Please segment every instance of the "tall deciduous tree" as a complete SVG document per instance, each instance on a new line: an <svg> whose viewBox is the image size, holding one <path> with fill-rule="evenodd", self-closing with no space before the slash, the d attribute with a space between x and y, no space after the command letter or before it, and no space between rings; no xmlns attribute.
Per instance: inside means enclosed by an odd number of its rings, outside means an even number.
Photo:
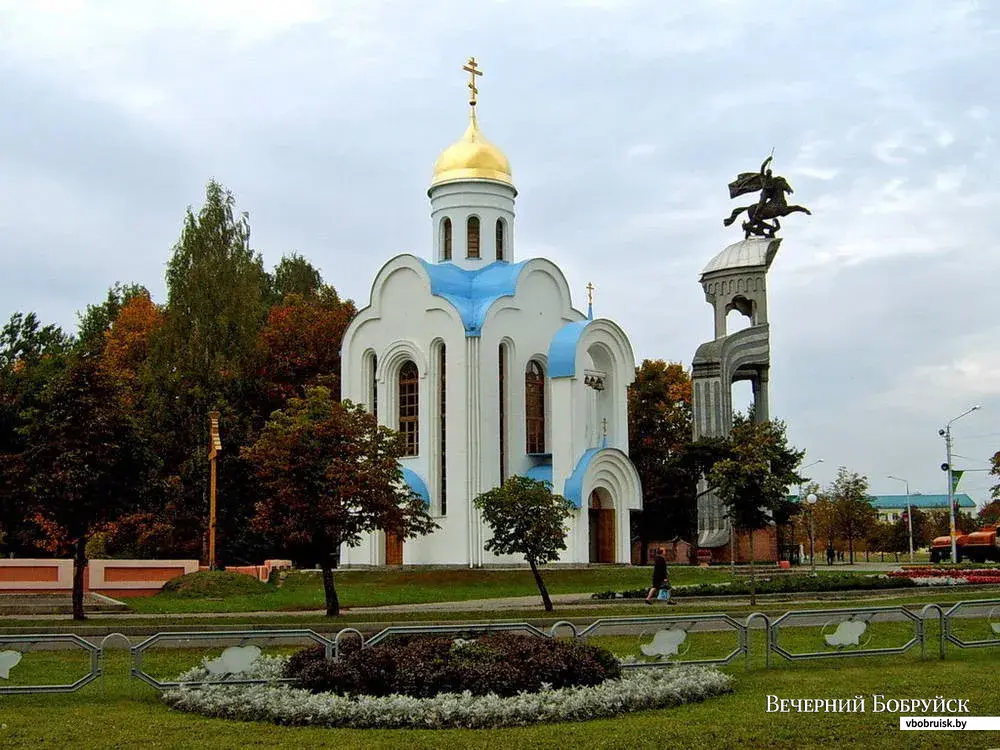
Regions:
<svg viewBox="0 0 1000 750"><path fill-rule="evenodd" d="M678 536L690 538L695 533L697 522L696 488L699 474L697 463L688 454L692 432L692 386L689 374L680 363L668 363L662 360L644 360L636 370L636 377L628 391L629 436L630 456L640 476L643 492L643 510L638 517L635 531L641 542L640 563L644 564L648 545L652 540Z"/></svg>
<svg viewBox="0 0 1000 750"><path fill-rule="evenodd" d="M995 525L1000 524L1000 500L994 500L983 507L977 514L977 520L980 526Z"/></svg>
<svg viewBox="0 0 1000 750"><path fill-rule="evenodd" d="M323 385L330 389L335 398L340 398L341 346L344 332L356 313L356 308L351 300L341 301L332 288L327 287L323 294L307 298L297 293L287 295L282 303L271 308L260 338L263 386L267 393L270 410L281 408L288 398L302 395L306 386Z"/></svg>
<svg viewBox="0 0 1000 750"><path fill-rule="evenodd" d="M518 475L512 475L500 486L478 496L473 503L481 512L493 535L484 548L499 555L514 554L523 555L532 572L546 611L553 611L553 606L538 567L558 558L559 552L565 549L566 523L572 512L572 503L562 496L553 494L548 484Z"/></svg>
<svg viewBox="0 0 1000 750"><path fill-rule="evenodd" d="M257 504L253 523L260 531L275 536L286 546L318 559L322 568L327 616L337 616L341 612L332 572L338 564L341 545L356 545L364 534L381 529L405 538L426 534L436 528L420 499L405 486L399 461L404 449L399 434L378 424L364 408L349 402L339 403L326 387L307 388L304 398L292 398L285 409L274 413L254 443L241 451L263 486L265 498Z"/></svg>
<svg viewBox="0 0 1000 750"><path fill-rule="evenodd" d="M318 297L327 287L323 282L321 272L300 254L293 252L284 256L275 268L272 286L274 294L273 299L274 304L281 304L285 297L291 294L295 294L307 299Z"/></svg>
<svg viewBox="0 0 1000 750"><path fill-rule="evenodd" d="M755 576L754 572L753 535L755 531L766 527L783 508L787 497L787 488L803 480L796 472L805 452L798 451L788 445L783 421L756 422L750 417L736 416L728 439L730 455L715 463L707 477L708 482L727 509L727 516L737 529L748 532L750 538L751 558L751 604L755 604Z"/></svg>
<svg viewBox="0 0 1000 750"><path fill-rule="evenodd" d="M998 451L991 457L991 468L990 473L991 475L1000 479L1000 451ZM1000 482L999 482L991 488L991 494L994 499L1000 500Z"/></svg>
<svg viewBox="0 0 1000 750"><path fill-rule="evenodd" d="M42 395L39 406L24 430L26 439L25 461L34 515L53 547L72 553L74 560L73 595L73 618L83 620L83 577L87 539L95 528L114 519L125 510L139 504L148 487L155 460L144 444L130 409L115 384L102 373L96 357L85 354L73 359L66 372L51 382Z"/></svg>
<svg viewBox="0 0 1000 750"><path fill-rule="evenodd" d="M34 313L15 313L0 330L0 523L5 531L2 545L6 551L14 553L30 553L35 549L30 528L26 523L25 503L27 499L24 459L25 440L23 432L26 416L31 414L48 383L64 370L74 340L55 325L42 325Z"/></svg>
<svg viewBox="0 0 1000 750"><path fill-rule="evenodd" d="M174 496L175 519L189 537L206 539L208 508L208 466L205 456L208 443L208 412L220 410L223 447L218 459L219 515L219 559L224 560L247 559L242 551L257 494L253 483L246 481L247 467L239 458L238 447L248 443L263 422L253 407L259 399L257 339L266 317L271 283L259 255L251 249L248 215L236 216L234 196L213 180L207 187L205 201L197 213L188 208L181 234L167 266L167 298L163 323L150 339L149 382L146 398L149 420L163 437L156 445L179 492Z"/></svg>
<svg viewBox="0 0 1000 750"><path fill-rule="evenodd" d="M143 286L136 284L123 284L119 283L114 284L108 291L104 302L94 305L88 305L85 312L77 315L79 319L78 340L79 344L89 350L100 350L104 344L104 338L121 311L133 298L140 296L149 297L149 293Z"/></svg>
<svg viewBox="0 0 1000 750"><path fill-rule="evenodd" d="M836 477L825 494L831 499L836 527L847 542L849 554L849 563L854 564L854 542L865 537L870 526L877 521L877 513L870 500L867 477L848 471L846 467L840 466Z"/></svg>

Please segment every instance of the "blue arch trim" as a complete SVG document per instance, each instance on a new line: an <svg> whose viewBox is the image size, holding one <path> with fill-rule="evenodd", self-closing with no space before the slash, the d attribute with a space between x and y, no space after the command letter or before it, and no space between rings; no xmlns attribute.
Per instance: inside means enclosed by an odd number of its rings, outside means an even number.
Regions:
<svg viewBox="0 0 1000 750"><path fill-rule="evenodd" d="M551 488L552 484L552 468L551 464L541 464L532 467L523 475L530 479L548 483Z"/></svg>
<svg viewBox="0 0 1000 750"><path fill-rule="evenodd" d="M486 316L493 303L502 297L514 295L519 275L527 261L514 264L503 261L495 261L480 269L472 270L464 269L450 262L433 263L420 259L430 279L431 293L449 301L461 316L467 337L479 337Z"/></svg>
<svg viewBox="0 0 1000 750"><path fill-rule="evenodd" d="M584 331L593 320L584 320L566 324L558 330L550 343L548 356L549 378L571 377L575 376L577 345Z"/></svg>
<svg viewBox="0 0 1000 750"><path fill-rule="evenodd" d="M402 471L403 479L410 489L422 499L425 506L430 507L430 496L426 485L423 479L416 472L411 469L403 467Z"/></svg>
<svg viewBox="0 0 1000 750"><path fill-rule="evenodd" d="M596 455L603 448L592 448L585 451L577 463L573 471L566 481L563 496L572 502L574 507L578 509L582 507L582 487L584 477L591 462Z"/></svg>

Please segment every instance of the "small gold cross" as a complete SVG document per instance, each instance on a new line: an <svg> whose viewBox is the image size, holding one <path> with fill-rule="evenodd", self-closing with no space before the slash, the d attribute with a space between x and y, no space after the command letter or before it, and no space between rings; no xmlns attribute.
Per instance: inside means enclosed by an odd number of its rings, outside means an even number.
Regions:
<svg viewBox="0 0 1000 750"><path fill-rule="evenodd" d="M593 301L593 293L595 286L589 281L586 287L588 294L588 304L592 305Z"/></svg>
<svg viewBox="0 0 1000 750"><path fill-rule="evenodd" d="M482 76L483 72L478 69L478 65L475 57L470 57L468 63L462 68L470 74L470 80L468 84L470 91L470 106L475 106L477 102L478 89L476 85L476 76Z"/></svg>

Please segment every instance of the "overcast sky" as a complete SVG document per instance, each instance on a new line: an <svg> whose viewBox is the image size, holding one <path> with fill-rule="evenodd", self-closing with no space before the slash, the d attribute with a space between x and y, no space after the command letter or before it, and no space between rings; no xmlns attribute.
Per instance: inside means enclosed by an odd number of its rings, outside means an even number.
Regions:
<svg viewBox="0 0 1000 750"><path fill-rule="evenodd" d="M200 204L209 178L221 180L251 217L253 242L270 268L291 249L306 255L343 294L364 303L377 268L400 251L428 257L431 232L426 192L434 159L466 126L465 58L476 55L486 75L479 81L481 128L510 157L518 190L517 257L546 256L563 267L581 307L588 280L597 284L595 311L620 323L632 338L637 357L690 362L697 346L712 336L712 314L697 279L706 262L742 234L720 222L733 208L725 186L740 171L755 170L773 146L775 172L785 175L813 216L794 215L782 222L784 241L769 275L772 415L786 420L792 442L825 462L807 472L825 485L841 464L869 476L874 493L903 492L886 474L908 478L912 491L945 492L944 445L937 429L975 403L984 408L955 424L956 466L982 470L1000 445L1000 335L995 292L1000 274L1000 150L995 139L1000 125L1000 5L989 2L735 2L520 1L325 2L257 0L84 3L0 0L0 319L29 309L66 328L115 281L143 283L163 302L165 265L187 206ZM968 474L961 488L983 503L992 482L983 471ZM745 408L750 390L736 388L736 402Z"/></svg>

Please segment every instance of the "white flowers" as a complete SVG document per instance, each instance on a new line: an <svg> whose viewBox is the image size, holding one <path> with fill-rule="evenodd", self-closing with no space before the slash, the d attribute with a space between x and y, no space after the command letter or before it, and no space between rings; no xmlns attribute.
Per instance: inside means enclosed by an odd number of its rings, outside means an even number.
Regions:
<svg viewBox="0 0 1000 750"><path fill-rule="evenodd" d="M174 689L164 693L163 700L176 709L221 718L275 722L279 724L364 728L494 728L560 721L579 721L608 717L632 711L669 707L687 702L703 700L732 690L732 678L713 668L680 666L663 669L636 670L595 686L552 689L506 697L448 693L425 699L395 695L383 697L357 696L346 697L328 693L316 694L286 685L213 686ZM252 679L277 679L286 660L282 657L263 657L245 677ZM204 680L209 676L202 666L182 674L178 681Z"/></svg>

